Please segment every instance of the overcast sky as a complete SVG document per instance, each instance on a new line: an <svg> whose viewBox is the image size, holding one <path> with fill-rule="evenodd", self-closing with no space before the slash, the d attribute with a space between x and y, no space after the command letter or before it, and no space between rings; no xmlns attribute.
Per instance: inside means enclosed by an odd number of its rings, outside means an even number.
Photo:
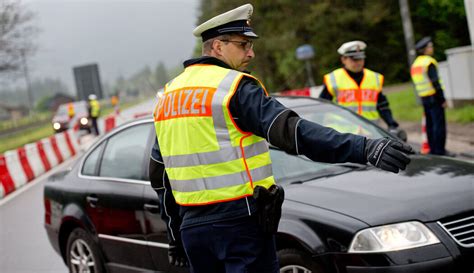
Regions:
<svg viewBox="0 0 474 273"><path fill-rule="evenodd" d="M102 81L113 82L120 75L129 76L148 64L153 70L160 60L169 68L174 67L191 56L196 42L192 32L197 20L199 0L22 0L23 4L31 11L36 13L35 23L41 30L37 38L38 50L34 58L29 61L32 77L58 77L68 84L70 91L75 91L72 70L73 66L92 63L98 63Z"/></svg>

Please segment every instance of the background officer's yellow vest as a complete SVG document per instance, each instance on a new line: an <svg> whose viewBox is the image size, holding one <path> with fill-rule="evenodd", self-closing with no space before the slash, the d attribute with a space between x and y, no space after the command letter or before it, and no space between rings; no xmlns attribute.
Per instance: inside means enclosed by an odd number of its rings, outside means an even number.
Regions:
<svg viewBox="0 0 474 273"><path fill-rule="evenodd" d="M92 100L88 103L90 103L91 111L91 117L98 117L100 113L100 105L98 101L96 100Z"/></svg>
<svg viewBox="0 0 474 273"><path fill-rule="evenodd" d="M436 60L430 56L426 55L422 55L417 57L412 65L411 70L411 77L416 89L418 96L423 97L434 95L436 92L428 75L428 68L430 64L434 64L436 68L438 68L438 64ZM440 79L440 85L442 83Z"/></svg>
<svg viewBox="0 0 474 273"><path fill-rule="evenodd" d="M176 202L181 205L203 205L239 199L253 194L254 187L259 185L267 188L274 184L271 161L267 142L262 138L247 132L241 131L234 122L228 107L230 99L235 92L242 77L253 77L247 74L213 65L193 65L186 68L184 72L167 84L163 95L159 100L154 112L155 127L161 152Z"/></svg>
<svg viewBox="0 0 474 273"><path fill-rule="evenodd" d="M379 114L376 108L378 96L382 89L384 76L368 69L363 70L364 74L363 78L359 86L348 74L345 69L340 68L324 76L324 83L333 97L333 101L357 113L370 120L375 120L379 119Z"/></svg>

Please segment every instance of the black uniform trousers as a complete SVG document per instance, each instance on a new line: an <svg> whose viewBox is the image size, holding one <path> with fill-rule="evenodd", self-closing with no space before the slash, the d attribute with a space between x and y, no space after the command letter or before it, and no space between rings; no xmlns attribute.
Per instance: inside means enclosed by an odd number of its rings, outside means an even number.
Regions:
<svg viewBox="0 0 474 273"><path fill-rule="evenodd" d="M430 148L430 154L441 155L445 155L446 134L446 130L445 111L441 104L438 100L436 96L432 95L434 96L422 97L422 101L425 113L426 119L426 128L428 141Z"/></svg>
<svg viewBox="0 0 474 273"><path fill-rule="evenodd" d="M256 216L248 216L230 220L221 221L202 225L188 227L181 229L181 235L186 253L191 265L191 272L222 273L279 273L279 265L276 253L275 239L274 235L264 234L259 224Z"/></svg>

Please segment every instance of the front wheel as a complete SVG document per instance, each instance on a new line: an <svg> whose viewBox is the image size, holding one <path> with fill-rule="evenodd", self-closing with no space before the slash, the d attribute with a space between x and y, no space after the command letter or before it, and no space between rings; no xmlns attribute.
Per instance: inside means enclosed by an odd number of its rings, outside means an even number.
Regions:
<svg viewBox="0 0 474 273"><path fill-rule="evenodd" d="M280 266L280 273L325 273L322 269L316 262L312 260L311 256L304 252L296 249L283 249L278 251L278 255Z"/></svg>
<svg viewBox="0 0 474 273"><path fill-rule="evenodd" d="M105 273L104 267L99 248L92 238L84 229L80 228L75 228L71 233L68 239L66 253L66 259L69 272L74 273Z"/></svg>

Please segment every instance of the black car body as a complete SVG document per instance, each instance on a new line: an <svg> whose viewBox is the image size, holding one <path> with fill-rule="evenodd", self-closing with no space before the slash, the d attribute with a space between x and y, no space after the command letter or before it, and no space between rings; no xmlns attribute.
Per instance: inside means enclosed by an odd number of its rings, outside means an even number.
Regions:
<svg viewBox="0 0 474 273"><path fill-rule="evenodd" d="M80 129L89 131L92 123L89 119L88 107L88 103L85 101L78 101L72 103L74 108L74 115L71 119L68 114L68 107L69 103L61 104L58 108L55 114L52 119L52 126L56 133L58 133L76 127Z"/></svg>
<svg viewBox="0 0 474 273"><path fill-rule="evenodd" d="M282 217L277 236L277 246L282 272L474 272L474 164L444 157L414 155L408 169L398 174L388 173L369 166L354 164L329 164L313 162L304 157L296 157L272 148L271 152L275 178L286 190ZM163 272L187 272L167 264L167 228L160 218L157 196L148 182L147 172L150 149L155 137L153 122L149 120L137 120L117 128L99 140L68 171L55 174L45 186L45 226L52 245L72 270L91 269L95 272L128 272L148 270ZM333 104L308 98L279 98L281 102L308 119L345 131L349 131L373 137L390 136L387 132L353 113Z"/></svg>

